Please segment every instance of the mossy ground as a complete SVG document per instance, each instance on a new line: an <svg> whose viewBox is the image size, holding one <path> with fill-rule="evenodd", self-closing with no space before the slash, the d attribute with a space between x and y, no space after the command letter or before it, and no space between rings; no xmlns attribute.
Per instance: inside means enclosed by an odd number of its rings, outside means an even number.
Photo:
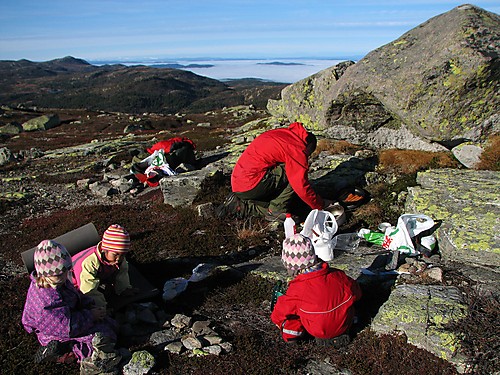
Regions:
<svg viewBox="0 0 500 375"><path fill-rule="evenodd" d="M29 280L22 268L20 253L38 244L42 239L54 237L92 221L100 234L112 223L120 223L126 227L132 238L132 249L129 258L155 286L162 288L165 281L175 277L187 277L198 263L209 261L230 266L227 271L218 272L203 282L189 288L174 300L166 304L160 299L154 300L169 313L184 313L190 315L202 315L216 322L222 335L234 345L234 351L220 356L189 357L170 354L166 352L156 353L157 361L154 371L159 374L303 374L307 360L328 361L340 368L347 368L354 374L456 374L454 367L430 353L408 344L404 336L391 335L377 336L365 328L387 296L387 290L376 283L364 285L365 295L359 304L361 322L352 343L344 350L320 347L309 341L295 346L285 344L269 318L269 303L273 284L259 277L235 271L230 267L238 263L263 256L280 254L282 233L266 230L266 223L259 220L234 222L230 220L200 219L191 208L174 209L164 204L160 191L156 189L138 199L116 202L112 199L96 204L85 202L81 192L74 191L73 202L44 202L44 195L15 201L2 201L1 256L0 293L3 297L0 312L0 365L3 373L36 374L78 374L78 365L33 364L33 356L38 347L35 336L26 333L21 326L21 316ZM28 180L24 189L44 190L50 188L64 190L64 186L82 176L77 174L69 177L50 177L50 171L58 161L45 161L39 163L14 163L1 168L0 175L4 177L23 173L25 167L32 168L42 177ZM79 144L100 136L103 128L96 125L96 132L82 132L71 140L51 133L20 137L12 142L14 151L45 145L42 137L53 139L52 147L63 147L70 143ZM221 203L229 189L227 178L218 177L207 183L195 203L211 201ZM371 222L388 221L382 209L372 209L378 213L371 218L361 212L349 223L350 229ZM220 135L220 129L205 130L205 142L200 134L200 148L211 143L210 134ZM480 311L471 318L471 324L482 317ZM113 134L120 134L124 126L116 126ZM480 340L482 335L478 332L472 339ZM74 134L76 129L69 127L68 134ZM181 132L189 129L182 126L176 130ZM475 347L471 346L471 356L475 353ZM375 191L372 197L380 199ZM479 363L474 369L482 369ZM68 114L71 119L76 114ZM89 174L100 172L91 170Z"/></svg>

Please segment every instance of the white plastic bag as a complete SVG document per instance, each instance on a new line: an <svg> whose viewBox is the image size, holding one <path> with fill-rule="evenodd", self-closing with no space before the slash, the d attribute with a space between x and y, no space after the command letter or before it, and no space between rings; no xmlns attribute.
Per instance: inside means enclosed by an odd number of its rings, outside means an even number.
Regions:
<svg viewBox="0 0 500 375"><path fill-rule="evenodd" d="M315 252L316 256L325 261L331 261L334 257L334 250L337 241L334 236L338 229L338 225L334 215L330 212L316 209L311 211L305 220L301 234L311 239Z"/></svg>
<svg viewBox="0 0 500 375"><path fill-rule="evenodd" d="M415 255L419 253L418 249L415 249L412 239L420 233L424 231L432 228L435 224L434 220L428 216L423 214L404 214L399 217L396 228L390 227L386 229L384 240L381 246L389 250L397 250L403 253L406 253L410 255Z"/></svg>

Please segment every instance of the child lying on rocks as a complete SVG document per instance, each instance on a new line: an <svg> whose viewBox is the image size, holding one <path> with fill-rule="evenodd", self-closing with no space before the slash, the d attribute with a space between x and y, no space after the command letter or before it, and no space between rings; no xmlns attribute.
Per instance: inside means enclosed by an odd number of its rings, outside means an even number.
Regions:
<svg viewBox="0 0 500 375"><path fill-rule="evenodd" d="M280 330L285 343L314 337L319 345L332 345L337 348L346 345L351 341L347 332L352 323L354 316L354 302L361 298L361 290L357 282L349 277L341 270L330 268L328 264L317 258L311 240L299 233L285 239L283 243L282 261L289 274L295 277L289 284L286 294L279 296L270 318Z"/></svg>
<svg viewBox="0 0 500 375"><path fill-rule="evenodd" d="M93 300L85 296L75 288L72 282L68 280L68 273L72 267L71 257L65 247L51 240L44 240L38 246L34 253L34 262L35 270L30 276L31 282L27 295L22 318L22 324L29 333L36 333L38 340L42 346L35 355L35 362L50 361L69 363L77 361L81 363L82 374L98 373L107 372L115 367L121 359L114 349L116 338L117 325L115 321L107 317L105 309L101 307L96 307Z"/></svg>

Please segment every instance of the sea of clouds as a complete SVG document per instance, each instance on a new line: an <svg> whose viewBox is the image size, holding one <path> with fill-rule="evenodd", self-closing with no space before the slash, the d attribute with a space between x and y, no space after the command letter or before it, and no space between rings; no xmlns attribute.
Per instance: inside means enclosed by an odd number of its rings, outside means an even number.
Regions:
<svg viewBox="0 0 500 375"><path fill-rule="evenodd" d="M181 69L190 71L196 74L223 81L232 79L251 78L286 83L293 83L325 69L335 65L344 60L322 59L286 59L254 60L250 59L240 60L218 59L197 60L191 59L189 60L161 61L162 60L149 61L136 61L90 62L96 65L101 65L105 63L119 63L130 66L133 65L150 65L162 66L170 64L177 64L181 66Z"/></svg>

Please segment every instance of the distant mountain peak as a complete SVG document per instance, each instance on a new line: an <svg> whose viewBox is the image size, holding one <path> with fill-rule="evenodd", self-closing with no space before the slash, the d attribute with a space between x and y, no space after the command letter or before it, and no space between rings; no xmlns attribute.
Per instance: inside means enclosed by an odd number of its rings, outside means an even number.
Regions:
<svg viewBox="0 0 500 375"><path fill-rule="evenodd" d="M82 59L73 57L71 56L65 56L65 57L57 59L50 60L49 62L52 63L65 64L69 64L74 65L72 64L79 65L91 65L86 61Z"/></svg>

